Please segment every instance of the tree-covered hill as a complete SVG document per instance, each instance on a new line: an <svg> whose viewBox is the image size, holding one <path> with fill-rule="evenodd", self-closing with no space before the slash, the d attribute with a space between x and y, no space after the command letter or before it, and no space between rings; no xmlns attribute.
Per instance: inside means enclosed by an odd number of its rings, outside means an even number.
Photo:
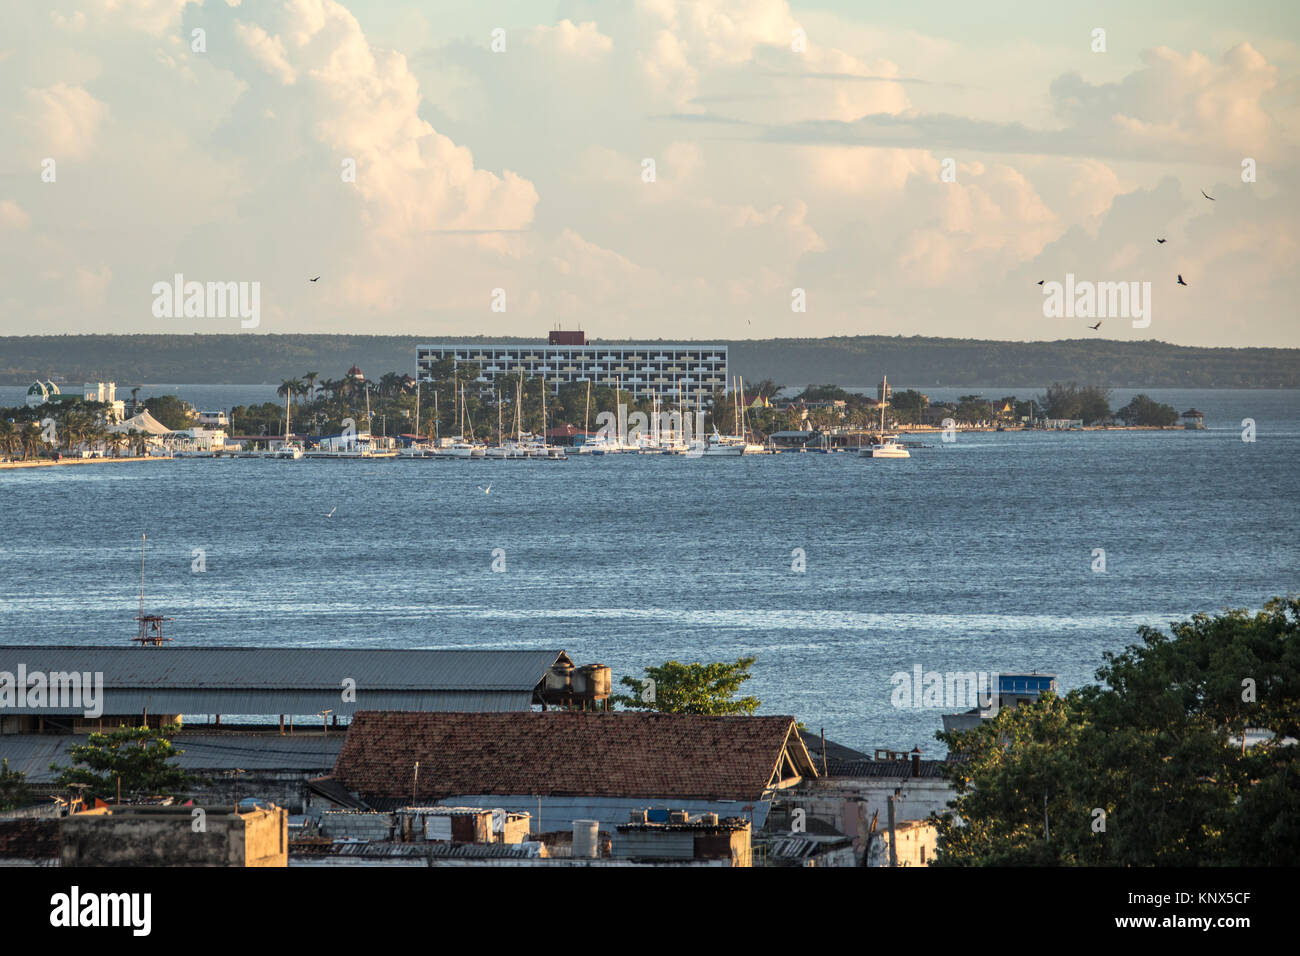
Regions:
<svg viewBox="0 0 1300 956"><path fill-rule="evenodd" d="M730 348L731 372L752 381L766 379L799 387L813 382L855 386L873 385L886 373L892 382L914 387L1008 385L1044 386L1054 381L1078 381L1113 387L1300 387L1300 349L1182 347L1156 341L1126 342L1092 339L1032 343L921 337L860 336L824 339L722 340ZM0 337L0 385L28 385L33 379L61 375L69 382L111 380L123 385L146 383L276 383L310 368L332 373L357 363L369 377L391 371L414 372L416 345L429 342L536 343L534 338L442 336L196 334L192 335L79 335Z"/></svg>

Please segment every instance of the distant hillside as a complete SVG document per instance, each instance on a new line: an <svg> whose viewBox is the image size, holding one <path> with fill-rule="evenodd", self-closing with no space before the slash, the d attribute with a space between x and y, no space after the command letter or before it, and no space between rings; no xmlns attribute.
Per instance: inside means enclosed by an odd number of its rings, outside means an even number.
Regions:
<svg viewBox="0 0 1300 956"><path fill-rule="evenodd" d="M1043 386L1058 380L1122 387L1300 387L1300 349L1182 347L1154 341L1129 343L1094 339L1028 343L918 337L863 336L842 338L721 341L730 347L731 369L751 382L769 378L785 385L832 384L873 385L884 374L900 385L924 387L1004 384ZM414 372L416 346L435 337L229 334L221 335L92 335L0 337L0 385L27 385L35 378L61 374L67 381L112 380L121 385L171 383L273 383L311 371L335 378L355 362L371 379L389 371ZM535 338L456 337L458 341L489 343L535 343Z"/></svg>

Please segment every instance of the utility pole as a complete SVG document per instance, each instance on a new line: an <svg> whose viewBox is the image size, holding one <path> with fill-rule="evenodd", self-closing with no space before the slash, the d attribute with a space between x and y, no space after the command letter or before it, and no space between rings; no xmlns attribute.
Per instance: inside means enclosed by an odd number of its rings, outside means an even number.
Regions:
<svg viewBox="0 0 1300 956"><path fill-rule="evenodd" d="M896 840L896 809L895 804L899 791L896 790L888 799L887 812L889 835L889 867L898 867Z"/></svg>
<svg viewBox="0 0 1300 956"><path fill-rule="evenodd" d="M414 762L414 775L411 806L417 805L418 780L419 768L419 761Z"/></svg>
<svg viewBox="0 0 1300 956"><path fill-rule="evenodd" d="M324 736L328 738L328 716L333 710L327 709L319 712L323 719L323 724Z"/></svg>

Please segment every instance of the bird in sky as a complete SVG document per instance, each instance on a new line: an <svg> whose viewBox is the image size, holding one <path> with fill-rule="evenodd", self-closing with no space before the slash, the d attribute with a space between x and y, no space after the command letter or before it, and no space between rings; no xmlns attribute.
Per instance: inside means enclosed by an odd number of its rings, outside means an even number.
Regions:
<svg viewBox="0 0 1300 956"><path fill-rule="evenodd" d="M330 509L332 510L325 516L328 518L333 516L337 509L336 505L335 508Z"/></svg>
<svg viewBox="0 0 1300 956"><path fill-rule="evenodd" d="M1089 327L1093 330L1095 330L1099 329L1100 325L1102 324L1102 320L1100 320L1094 325Z"/></svg>
<svg viewBox="0 0 1300 956"><path fill-rule="evenodd" d="M1187 283L1183 279L1180 273L1177 279L1177 284L1187 286Z"/></svg>
<svg viewBox="0 0 1300 956"><path fill-rule="evenodd" d="M309 281L314 282L318 281L320 277L320 275L316 275L318 276L309 279Z"/></svg>
<svg viewBox="0 0 1300 956"><path fill-rule="evenodd" d="M485 489L483 486L477 486L479 490L483 491L485 494L489 494L492 487L490 483Z"/></svg>
<svg viewBox="0 0 1300 956"><path fill-rule="evenodd" d="M1156 241L1159 244L1163 244L1168 240L1165 238L1157 238Z"/></svg>
<svg viewBox="0 0 1300 956"><path fill-rule="evenodd" d="M1041 286L1044 285L1045 280L1039 280L1037 284Z"/></svg>
<svg viewBox="0 0 1300 956"><path fill-rule="evenodd" d="M1211 197L1206 194L1204 190L1201 190L1203 196L1207 199L1211 201L1216 201L1214 197Z"/></svg>

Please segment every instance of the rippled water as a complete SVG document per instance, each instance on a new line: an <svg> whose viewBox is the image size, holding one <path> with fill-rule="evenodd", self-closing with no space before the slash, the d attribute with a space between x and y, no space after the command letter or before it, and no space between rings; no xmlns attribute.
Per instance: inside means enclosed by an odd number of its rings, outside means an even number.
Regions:
<svg viewBox="0 0 1300 956"><path fill-rule="evenodd" d="M941 712L891 708L892 673L912 670L1055 671L1066 688L1091 680L1103 653L1135 640L1134 628L1231 606L1257 607L1272 595L1299 590L1300 392L1165 392L1164 400L1202 408L1213 428L1205 432L973 434L913 452L910 461L871 461L844 454L689 460L622 455L564 462L316 461L197 460L0 472L0 642L126 643L138 602L140 532L149 534L146 606L175 618L169 633L184 644L302 644L392 647L563 647L579 662L606 662L618 677L666 659L715 660L758 655L748 690L764 700L764 713L790 713L850 746L942 749L932 737ZM1242 442L1239 421L1256 419L1257 442ZM1091 571L1095 547L1106 550L1106 574ZM806 551L806 573L790 570L795 547ZM494 548L505 548L506 571L491 571ZM206 552L206 572L190 571L195 548Z"/></svg>

